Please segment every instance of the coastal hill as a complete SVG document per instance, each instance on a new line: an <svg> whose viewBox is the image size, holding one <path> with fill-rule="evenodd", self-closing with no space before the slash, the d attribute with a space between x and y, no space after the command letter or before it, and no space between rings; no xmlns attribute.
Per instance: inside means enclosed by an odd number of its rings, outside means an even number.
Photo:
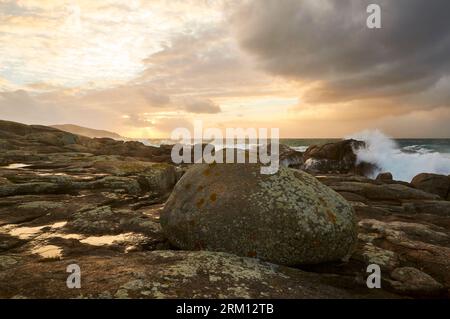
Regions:
<svg viewBox="0 0 450 319"><path fill-rule="evenodd" d="M348 140L311 147L304 153L280 146L282 167L275 175L261 175L256 164L213 164L175 165L170 161L171 146L154 147L133 141L120 141L109 138L90 138L46 126L24 124L0 120L0 298L411 298L450 298L450 176L422 174L409 183L394 180L387 171L374 180L363 175L371 166L355 162L354 147L365 147L362 141ZM81 265L82 285L80 289L67 289L67 266L74 263ZM381 289L368 289L368 266L377 264L381 271Z"/></svg>
<svg viewBox="0 0 450 319"><path fill-rule="evenodd" d="M118 139L122 139L124 138L120 135L116 133L104 130L99 130L85 127L72 124L63 124L61 125L51 125L51 127L64 131L79 135L80 135L92 138L107 138Z"/></svg>

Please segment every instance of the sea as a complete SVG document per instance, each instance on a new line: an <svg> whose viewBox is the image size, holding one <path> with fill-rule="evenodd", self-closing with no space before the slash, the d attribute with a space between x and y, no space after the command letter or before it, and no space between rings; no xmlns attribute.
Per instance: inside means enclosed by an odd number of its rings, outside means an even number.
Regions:
<svg viewBox="0 0 450 319"><path fill-rule="evenodd" d="M371 163L376 165L379 169L373 172L369 177L375 178L378 173L385 172L390 172L395 180L410 182L415 175L422 173L433 173L446 175L450 175L450 138L392 138L384 134L381 131L376 130L372 131L367 131L347 136L343 138L296 138L280 139L280 143L287 145L293 149L303 152L311 145L321 145L338 141L344 139L352 138L366 142L366 148L356 151L357 160ZM170 141L158 140L141 140L144 144L157 146L161 144L170 144Z"/></svg>
<svg viewBox="0 0 450 319"><path fill-rule="evenodd" d="M367 147L356 152L358 161L363 161L375 164L379 169L371 173L369 177L374 178L381 172L391 172L395 180L410 182L416 174L425 173L433 173L446 175L450 175L450 139L420 139L416 138L412 139L408 138L396 139L382 138L372 139L358 139L366 142ZM342 139L281 139L279 142L285 144L298 151L305 151L311 145L320 145L341 140Z"/></svg>

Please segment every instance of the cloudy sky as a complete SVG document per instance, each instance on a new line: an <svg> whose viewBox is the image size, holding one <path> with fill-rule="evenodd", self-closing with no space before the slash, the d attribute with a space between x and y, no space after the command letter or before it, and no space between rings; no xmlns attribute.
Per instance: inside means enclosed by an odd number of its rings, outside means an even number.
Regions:
<svg viewBox="0 0 450 319"><path fill-rule="evenodd" d="M377 128L394 137L450 137L450 1L446 0L222 0L81 0L77 1L25 0L0 0L0 118L32 124L75 124L114 131L129 137L167 137L175 127L191 127L193 120L201 118L209 127L279 127L282 137L341 137L361 130ZM368 29L366 6L374 2L381 6L382 29Z"/></svg>

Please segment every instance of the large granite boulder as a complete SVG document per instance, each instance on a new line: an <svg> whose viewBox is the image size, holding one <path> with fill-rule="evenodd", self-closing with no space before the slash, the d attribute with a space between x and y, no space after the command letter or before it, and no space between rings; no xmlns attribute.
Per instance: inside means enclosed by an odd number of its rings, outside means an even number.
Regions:
<svg viewBox="0 0 450 319"><path fill-rule="evenodd" d="M161 215L161 225L170 242L181 249L222 251L244 256L256 257L279 264L289 265L318 263L342 259L348 256L356 240L356 232L354 211L344 198L308 174L304 172L281 167L275 175L265 175L260 173L260 166L256 164L198 164L190 168L175 187Z"/></svg>

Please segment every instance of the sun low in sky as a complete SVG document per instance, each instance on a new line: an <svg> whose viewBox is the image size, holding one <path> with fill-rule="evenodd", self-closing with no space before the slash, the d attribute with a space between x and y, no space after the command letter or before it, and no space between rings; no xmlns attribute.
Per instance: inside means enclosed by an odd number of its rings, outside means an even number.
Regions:
<svg viewBox="0 0 450 319"><path fill-rule="evenodd" d="M191 127L194 120L200 119L212 127L279 127L281 137L340 137L365 129L380 129L395 137L450 137L450 127L450 2L446 0L371 0L227 0L126 0L73 1L29 0L0 0L0 118L31 124L59 124L68 123L114 131L128 137L166 138L175 127ZM381 6L382 29L370 29L366 27L367 7L372 2Z"/></svg>

